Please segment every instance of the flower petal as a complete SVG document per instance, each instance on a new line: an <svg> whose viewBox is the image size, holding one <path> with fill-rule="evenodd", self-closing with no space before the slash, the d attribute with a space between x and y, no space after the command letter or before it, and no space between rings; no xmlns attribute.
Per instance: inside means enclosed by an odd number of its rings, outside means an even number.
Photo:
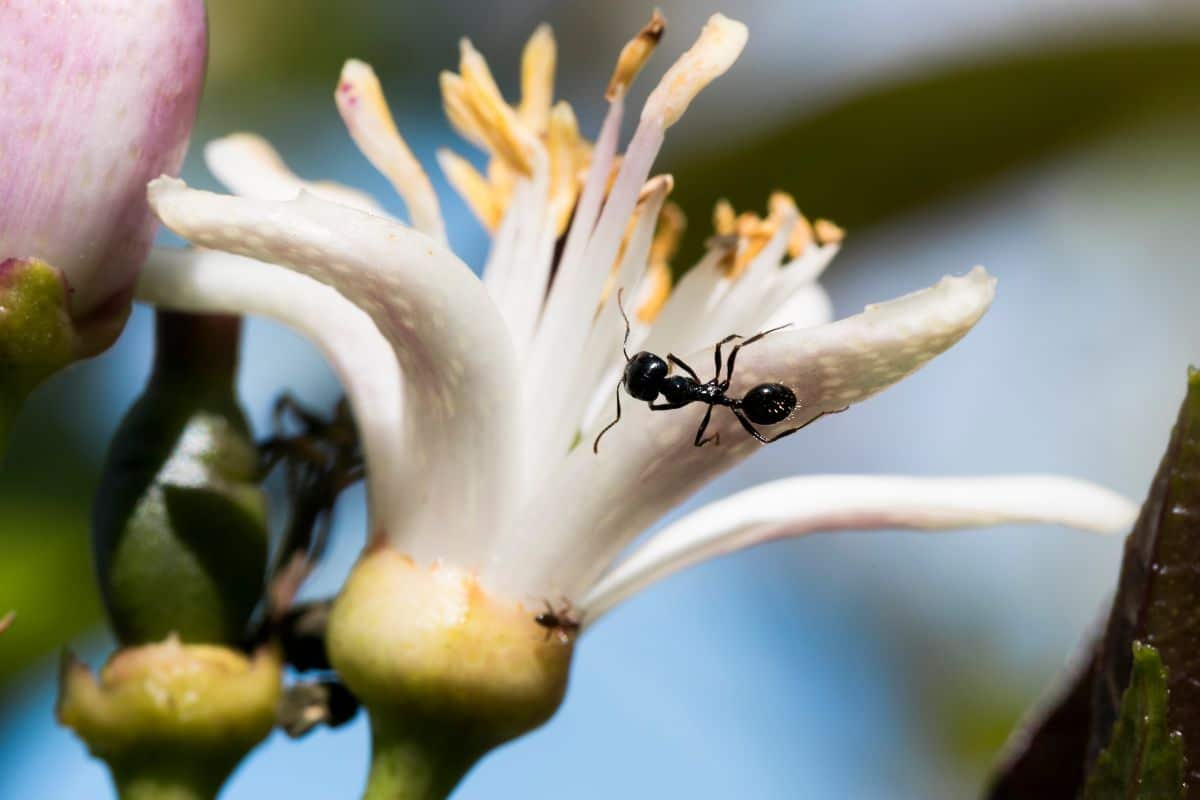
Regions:
<svg viewBox="0 0 1200 800"><path fill-rule="evenodd" d="M718 13L711 16L703 28L697 41L668 71L647 100L643 112L643 119L656 116L666 128L676 123L686 110L691 101L710 83L728 70L740 55L748 39L748 30L744 24Z"/></svg>
<svg viewBox="0 0 1200 800"><path fill-rule="evenodd" d="M935 531L1018 523L1057 524L1100 533L1118 533L1130 527L1138 513L1137 505L1109 490L1087 482L1055 476L1011 476L968 478L924 478L889 476L830 475L795 477L758 486L702 507L657 533L598 581L585 595L577 611L590 624L619 603L654 582L701 561L774 540L820 532L907 529Z"/></svg>
<svg viewBox="0 0 1200 800"><path fill-rule="evenodd" d="M429 178L397 129L376 74L370 66L361 61L350 60L345 63L335 96L336 103L349 132L362 153L391 182L406 204L413 227L444 244L446 235L437 197Z"/></svg>
<svg viewBox="0 0 1200 800"><path fill-rule="evenodd" d="M616 289L608 293L593 322L581 361L575 372L574 383L565 413L571 416L576 427L580 425L587 407L603 377L611 375L614 379L624 367L622 348L624 325L617 296L623 295L622 303L629 311L632 289L638 285L645 272L657 222L666 197L673 187L673 180L668 176L658 176L647 183L648 191L639 204L628 240L613 282ZM603 388L605 395L610 393L613 380L605 378Z"/></svg>
<svg viewBox="0 0 1200 800"><path fill-rule="evenodd" d="M381 216L390 216L375 200L364 192L332 182L313 182L304 180L291 171L278 153L266 139L251 133L236 133L209 142L204 149L205 160L210 172L227 188L236 195L258 200L284 201L294 199L304 190L324 199Z"/></svg>
<svg viewBox="0 0 1200 800"><path fill-rule="evenodd" d="M622 421L606 434L596 456L589 445L599 430L587 431L583 442L544 481L540 495L526 505L510 537L489 561L489 573L509 578L509 593L577 597L631 539L713 477L737 463L761 446L743 430L729 409L715 408L707 434L720 434L719 445L692 446L704 409L698 405L659 413L625 397ZM794 390L799 404L792 418L762 432L769 437L867 398L908 375L964 336L988 308L994 293L994 280L980 267L964 277L945 278L935 286L883 304L868 307L863 313L828 325L802 330L781 330L749 346L739 356L729 395L737 398L758 382L782 382ZM714 352L709 348L686 358L707 379Z"/></svg>
<svg viewBox="0 0 1200 800"><path fill-rule="evenodd" d="M60 0L7 0L0 4L0 203L0 257L37 258L60 268L72 285L72 314L77 320L115 301L117 316L123 316L139 268L149 248L156 224L146 205L144 188L150 177L177 170L183 158L201 90L206 58L205 10L203 0Z"/></svg>
<svg viewBox="0 0 1200 800"><path fill-rule="evenodd" d="M400 370L391 348L367 314L330 287L286 268L222 252L157 248L152 250L137 286L136 299L164 308L197 313L235 313L268 317L297 331L315 343L333 368L351 403L366 461L372 466L367 476L373 528L402 510L389 507L396 499L383 479L399 470L393 462L404 457Z"/></svg>
<svg viewBox="0 0 1200 800"><path fill-rule="evenodd" d="M289 203L266 203L190 190L182 182L162 178L149 185L150 204L169 228L199 245L248 256L291 268L332 286L367 313L394 350L403 375L404 456L382 480L387 484L395 510L375 534L386 536L395 547L421 561L442 557L468 570L478 561L485 542L510 520L521 473L518 398L513 381L516 359L503 321L480 282L462 262L436 241L403 225L304 194Z"/></svg>

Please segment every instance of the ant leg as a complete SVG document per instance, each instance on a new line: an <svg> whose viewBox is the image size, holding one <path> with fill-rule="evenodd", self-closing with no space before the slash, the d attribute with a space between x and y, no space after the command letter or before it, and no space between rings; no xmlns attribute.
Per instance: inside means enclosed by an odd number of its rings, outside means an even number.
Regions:
<svg viewBox="0 0 1200 800"><path fill-rule="evenodd" d="M684 370L698 383L700 383L700 379L694 369L673 354L668 352L667 358L670 363Z"/></svg>
<svg viewBox="0 0 1200 800"><path fill-rule="evenodd" d="M764 437L761 433L754 429L751 423L739 411L733 411L739 420L744 428L749 432L759 441L764 444L769 444L791 435L805 428L826 415L841 413L847 410L848 406L838 410L819 413L811 419L800 425L784 431L769 438Z"/></svg>
<svg viewBox="0 0 1200 800"><path fill-rule="evenodd" d="M594 454L598 454L598 446L601 438L613 427L618 423L621 417L621 405L620 401L621 381L619 381L617 385L615 396L616 400L617 411L615 419L604 428L597 436L593 444L593 450Z"/></svg>
<svg viewBox="0 0 1200 800"><path fill-rule="evenodd" d="M304 424L309 432L322 431L327 427L328 422L306 408L291 393L284 393L276 400L273 411L273 420L277 429L281 428L284 415L289 413Z"/></svg>
<svg viewBox="0 0 1200 800"><path fill-rule="evenodd" d="M722 365L722 356L721 352L722 346L736 339L743 338L740 334L731 334L720 341L715 345L714 354L714 362L715 368L714 381L719 381Z"/></svg>
<svg viewBox="0 0 1200 800"><path fill-rule="evenodd" d="M709 442L713 442L715 445L719 445L719 433L714 433L711 437L705 438L703 436L710 422L714 406L709 405L695 436L694 443L695 447L701 447Z"/></svg>
<svg viewBox="0 0 1200 800"><path fill-rule="evenodd" d="M765 444L768 443L768 439L762 435L744 415L739 410L731 409L731 410L743 428L752 436L761 443Z"/></svg>
<svg viewBox="0 0 1200 800"><path fill-rule="evenodd" d="M726 365L727 367L726 379L722 384L722 388L727 388L731 381L737 356L742 348L758 341L770 334L791 326L790 322L758 333L735 346L730 354Z"/></svg>

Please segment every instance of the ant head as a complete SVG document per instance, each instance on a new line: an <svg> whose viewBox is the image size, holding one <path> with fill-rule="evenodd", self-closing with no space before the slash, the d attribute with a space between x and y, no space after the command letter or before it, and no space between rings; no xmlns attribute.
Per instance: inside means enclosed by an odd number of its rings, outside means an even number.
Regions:
<svg viewBox="0 0 1200 800"><path fill-rule="evenodd" d="M741 407L747 418L752 422L759 425L768 425L777 423L787 419L797 406L797 399L793 391L787 386L777 383L764 383L750 389L743 397Z"/></svg>
<svg viewBox="0 0 1200 800"><path fill-rule="evenodd" d="M653 353L641 351L628 360L624 373L623 382L627 392L635 399L643 401L652 401L657 398L669 371L667 363L661 358Z"/></svg>

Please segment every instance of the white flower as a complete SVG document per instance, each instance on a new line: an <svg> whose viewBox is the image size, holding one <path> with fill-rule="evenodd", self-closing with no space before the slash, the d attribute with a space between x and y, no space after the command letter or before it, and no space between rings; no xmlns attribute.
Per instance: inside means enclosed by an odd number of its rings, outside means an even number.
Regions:
<svg viewBox="0 0 1200 800"><path fill-rule="evenodd" d="M792 418L763 432L772 435L851 406L900 380L961 339L988 309L996 283L981 267L834 323L818 277L837 251L841 232L829 223L810 224L784 194L773 197L765 219L720 206L706 256L670 291L669 260L681 223L667 200L673 180L650 172L666 133L703 87L729 69L747 41L745 26L717 14L649 96L624 155L617 154L625 91L662 31L654 22L626 48L609 91L610 109L594 144L580 137L569 105L552 102L554 41L546 28L535 33L524 54L521 103L506 104L479 53L464 41L459 72L441 76L447 114L457 129L492 158L485 175L447 151L440 163L494 238L481 280L449 248L433 187L398 133L371 68L349 61L336 91L337 105L362 152L393 182L408 208L411 226L388 217L373 200L345 187L302 180L262 140L243 134L212 143L206 151L210 167L239 197L200 192L165 177L150 185L150 203L165 224L205 250L154 253L137 291L142 300L191 311L235 311L269 316L299 329L322 347L345 387L359 424L367 460L373 548L384 547L478 583L488 594L536 613L563 597L587 625L645 584L693 562L768 540L822 530L965 527L1012 521L1054 522L1099 531L1121 530L1136 515L1133 505L1099 487L1056 477L945 479L851 476L803 476L744 491L682 518L618 563L618 556L638 535L712 478L761 448L726 408L715 408L708 430L720 443L692 446L705 406L657 412L625 395L622 417L595 454L590 443L613 416L613 394L625 364L618 296L623 294L635 320L628 349L679 354L707 379L719 339L791 324L740 351L730 395L767 380L788 385L799 401Z"/></svg>

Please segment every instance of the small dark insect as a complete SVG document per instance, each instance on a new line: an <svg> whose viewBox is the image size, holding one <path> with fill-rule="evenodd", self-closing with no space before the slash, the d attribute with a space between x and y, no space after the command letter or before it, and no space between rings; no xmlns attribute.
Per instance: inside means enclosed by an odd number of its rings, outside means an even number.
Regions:
<svg viewBox="0 0 1200 800"><path fill-rule="evenodd" d="M323 555L329 538L333 510L341 492L364 478L364 464L361 446L348 402L343 398L328 419L305 408L287 394L279 398L275 408L275 435L259 445L262 472L264 476L278 466L282 467L289 518L271 570L269 612L274 617L286 611L300 585Z"/></svg>
<svg viewBox="0 0 1200 800"><path fill-rule="evenodd" d="M545 640L548 641L552 635L557 637L562 644L569 644L578 633L582 624L575 615L569 603L565 601L557 611L550 605L549 601L545 601L546 610L535 616L534 622L546 630Z"/></svg>
<svg viewBox="0 0 1200 800"><path fill-rule="evenodd" d="M695 370L673 354L668 354L665 360L654 353L643 351L630 356L625 348L630 334L630 325L618 291L618 304L625 321L625 335L623 350L627 363L616 390L617 414L615 419L597 435L592 450L598 454L599 439L621 419L620 395L622 387L634 399L647 402L651 410L675 410L697 402L708 405L695 437L694 445L699 447L710 442L719 445L719 433L705 438L714 406L728 407L744 429L759 442L767 444L797 432L817 418L767 438L754 425L772 425L786 420L798 406L795 394L788 386L778 383L765 383L754 386L741 398L727 396L727 392L731 382L737 357L741 349L787 326L781 326L764 331L748 338L735 334L726 337L716 344L714 352L715 374L711 381L701 382ZM733 347L723 366L722 347L737 339L745 339ZM686 375L670 375L672 365L684 371ZM725 378L720 377L724 367Z"/></svg>

